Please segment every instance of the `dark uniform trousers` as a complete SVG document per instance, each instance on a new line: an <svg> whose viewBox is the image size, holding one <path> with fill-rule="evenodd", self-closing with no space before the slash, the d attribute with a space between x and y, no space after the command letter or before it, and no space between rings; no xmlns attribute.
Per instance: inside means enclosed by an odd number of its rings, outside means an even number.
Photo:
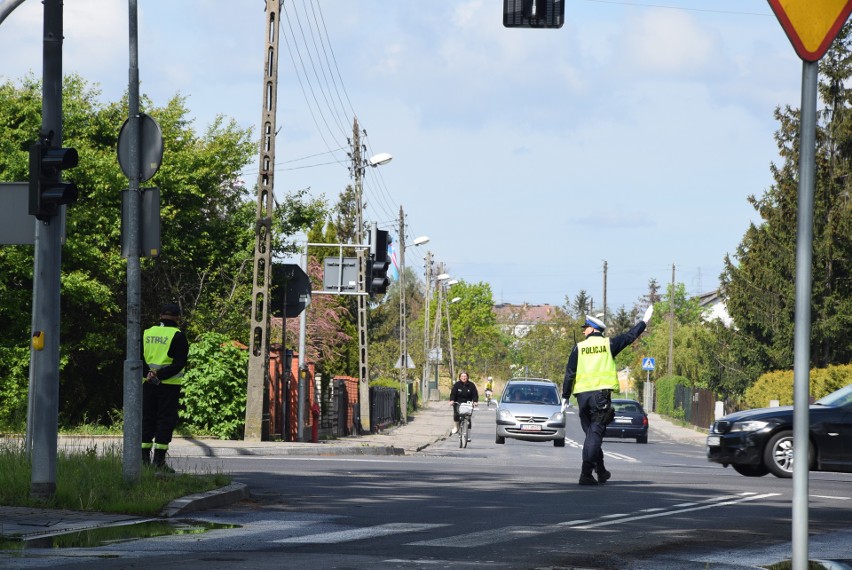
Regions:
<svg viewBox="0 0 852 570"><path fill-rule="evenodd" d="M172 434L178 422L178 410L181 386L165 384L154 385L149 382L143 382L143 404L142 442L147 444L155 440L157 444L168 445L172 438Z"/></svg>
<svg viewBox="0 0 852 570"><path fill-rule="evenodd" d="M585 437L582 453L582 473L589 475L595 470L604 471L604 458L602 448L603 437L606 426L612 419L611 390L597 390L575 394L578 405L578 414Z"/></svg>

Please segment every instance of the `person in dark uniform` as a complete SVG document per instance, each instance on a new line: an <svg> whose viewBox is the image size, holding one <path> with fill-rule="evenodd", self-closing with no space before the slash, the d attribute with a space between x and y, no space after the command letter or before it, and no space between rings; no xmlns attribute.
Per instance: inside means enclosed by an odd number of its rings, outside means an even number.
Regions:
<svg viewBox="0 0 852 570"><path fill-rule="evenodd" d="M469 377L468 373L463 371L459 373L458 381L453 385L450 395L450 403L453 407L454 421L454 426L451 433L454 434L458 432L459 426L458 404L469 401L476 403L479 397L477 388L475 384L469 381Z"/></svg>
<svg viewBox="0 0 852 570"><path fill-rule="evenodd" d="M168 303L162 307L159 324L145 330L142 337L143 371L142 432L142 456L143 464L152 464L151 452L153 448L153 465L159 470L172 473L175 471L164 462L178 419L178 409L184 370L187 363L189 347L186 336L179 328L178 323L181 313L178 304Z"/></svg>
<svg viewBox="0 0 852 570"><path fill-rule="evenodd" d="M653 306L649 306L642 319L627 332L612 338L602 336L607 326L599 319L587 314L583 327L585 339L575 346L568 359L563 385L563 398L567 401L573 393L576 397L580 421L585 437L582 453L582 465L579 485L596 485L605 483L612 475L605 467L602 446L602 440L606 425L612 420L614 413L611 402L611 393L619 388L614 358L625 348L634 342L647 327L653 312ZM594 470L597 475L597 479L591 474Z"/></svg>

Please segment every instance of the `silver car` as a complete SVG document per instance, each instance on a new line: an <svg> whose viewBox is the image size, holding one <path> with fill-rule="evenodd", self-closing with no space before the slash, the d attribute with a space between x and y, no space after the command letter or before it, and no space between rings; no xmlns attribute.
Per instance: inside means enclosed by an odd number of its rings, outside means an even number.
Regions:
<svg viewBox="0 0 852 570"><path fill-rule="evenodd" d="M496 444L504 444L507 438L531 441L552 441L555 447L565 447L565 435L566 419L557 385L548 379L510 379L505 386L496 413Z"/></svg>

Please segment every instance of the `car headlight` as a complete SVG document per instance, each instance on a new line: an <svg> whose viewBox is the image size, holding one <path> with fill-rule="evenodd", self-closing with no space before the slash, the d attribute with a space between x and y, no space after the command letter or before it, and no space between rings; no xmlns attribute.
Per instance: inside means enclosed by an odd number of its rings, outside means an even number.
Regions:
<svg viewBox="0 0 852 570"><path fill-rule="evenodd" d="M766 421L755 420L751 420L753 421L735 422L730 428L729 432L749 432L758 431L764 428L770 424Z"/></svg>
<svg viewBox="0 0 852 570"><path fill-rule="evenodd" d="M565 416L563 412L559 411L561 412L556 412L551 415L548 421L552 423L564 424L565 420Z"/></svg>
<svg viewBox="0 0 852 570"><path fill-rule="evenodd" d="M497 419L499 421L510 422L514 423L515 421L514 417L509 411L505 409L498 410Z"/></svg>

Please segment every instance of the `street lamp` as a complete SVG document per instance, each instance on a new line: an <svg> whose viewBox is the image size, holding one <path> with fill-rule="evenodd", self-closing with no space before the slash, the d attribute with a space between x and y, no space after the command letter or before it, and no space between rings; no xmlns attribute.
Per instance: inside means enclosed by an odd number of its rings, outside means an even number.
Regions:
<svg viewBox="0 0 852 570"><path fill-rule="evenodd" d="M453 383L456 380L454 364L454 357L452 340L451 321L450 316L449 305L461 301L461 297L455 297L448 301L447 310L448 339L449 343L450 355L451 377ZM458 283L458 281L450 281L447 285Z"/></svg>
<svg viewBox="0 0 852 570"><path fill-rule="evenodd" d="M357 248L358 267L357 326L359 341L359 408L360 430L372 430L374 426L369 425L370 421L369 388L369 375L367 329L367 304L365 292L366 276L366 259L362 248ZM361 246L364 242L363 221L363 173L366 166L362 161L360 134L356 117L353 128L352 151L351 155L353 162L351 172L355 179L355 188L357 208L356 243ZM389 153L379 153L366 160L366 165L377 167L391 161L392 157Z"/></svg>
<svg viewBox="0 0 852 570"><path fill-rule="evenodd" d="M400 235L400 261L399 265L400 307L400 390L401 418L402 424L407 424L407 413L408 399L406 378L408 369L407 336L406 307L405 272L405 251L406 247L404 235L404 225L402 225ZM431 239L426 236L418 236L409 246L418 246L426 243Z"/></svg>

